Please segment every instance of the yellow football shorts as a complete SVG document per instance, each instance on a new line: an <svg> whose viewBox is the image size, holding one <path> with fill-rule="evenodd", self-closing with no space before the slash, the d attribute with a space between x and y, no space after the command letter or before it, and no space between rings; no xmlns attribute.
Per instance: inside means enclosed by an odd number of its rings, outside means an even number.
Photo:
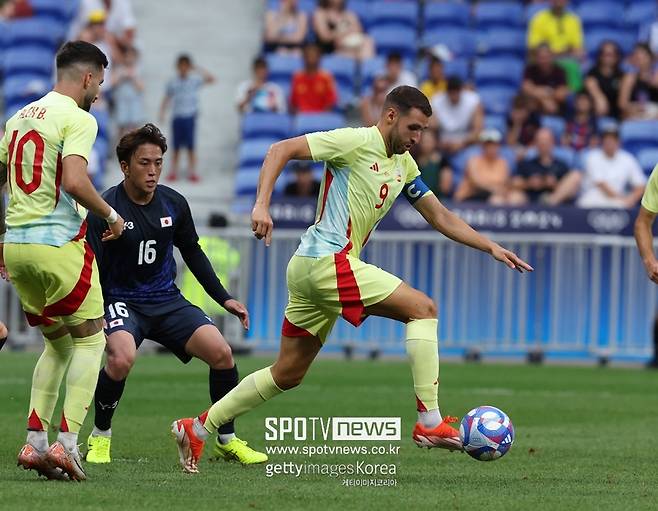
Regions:
<svg viewBox="0 0 658 511"><path fill-rule="evenodd" d="M51 326L61 321L66 325L75 326L89 319L103 318L103 301L98 271L93 250L84 240L70 241L61 247L38 244L20 244L8 243L4 245L4 260L10 278L18 294L28 322L32 326Z"/></svg>
<svg viewBox="0 0 658 511"><path fill-rule="evenodd" d="M293 256L288 265L287 278L289 301L285 311L282 334L289 337L318 336L324 344L337 318L341 316L353 325L358 326L366 319L365 308L381 302L390 295L402 282L399 278L374 265L368 264L354 257L340 253L318 258L299 256Z"/></svg>

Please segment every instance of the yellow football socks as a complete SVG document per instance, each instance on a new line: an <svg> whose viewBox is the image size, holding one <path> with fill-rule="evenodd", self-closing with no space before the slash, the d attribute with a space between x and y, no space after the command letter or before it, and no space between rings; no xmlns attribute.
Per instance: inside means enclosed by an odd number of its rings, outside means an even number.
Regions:
<svg viewBox="0 0 658 511"><path fill-rule="evenodd" d="M438 319L419 319L410 321L406 326L406 351L410 360L418 409L420 411L438 410L438 385L439 363L437 329L438 325Z"/></svg>

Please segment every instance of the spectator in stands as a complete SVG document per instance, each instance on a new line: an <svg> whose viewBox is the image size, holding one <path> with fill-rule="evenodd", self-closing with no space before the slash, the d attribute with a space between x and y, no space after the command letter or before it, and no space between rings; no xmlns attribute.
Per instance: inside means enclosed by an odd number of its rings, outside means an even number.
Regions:
<svg viewBox="0 0 658 511"><path fill-rule="evenodd" d="M587 91L593 99L595 112L598 116L606 116L619 119L620 115L619 106L619 95L623 72L621 68L621 51L618 45L612 41L604 41L598 48L597 56L595 65L590 69L585 78L585 87Z"/></svg>
<svg viewBox="0 0 658 511"><path fill-rule="evenodd" d="M576 95L573 104L573 110L568 118L562 140L562 145L568 146L579 152L585 148L599 146L597 120L593 110L593 105L592 100L587 92L582 91Z"/></svg>
<svg viewBox="0 0 658 511"><path fill-rule="evenodd" d="M533 50L542 45L547 45L554 54L560 57L566 56L580 59L584 56L583 45L583 34L581 22L577 15L567 10L568 0L551 0L549 8L537 12L530 21L527 35L528 49Z"/></svg>
<svg viewBox="0 0 658 511"><path fill-rule="evenodd" d="M121 58L125 49L135 46L136 28L137 23L134 14L131 0L81 0L76 19L72 22L69 34L69 39L78 39L80 34L84 29L91 14L96 11L104 11L106 16L106 26L108 34L111 39L111 45L120 51L114 58Z"/></svg>
<svg viewBox="0 0 658 511"><path fill-rule="evenodd" d="M579 171L569 169L565 162L554 155L555 139L552 131L547 128L540 128L537 132L535 138L535 146L538 154L533 158L525 160L519 163L517 171L512 181L513 188L523 194L531 202L539 202L551 205L556 205L571 201L575 198L579 190L582 177Z"/></svg>
<svg viewBox="0 0 658 511"><path fill-rule="evenodd" d="M431 130L426 130L422 135L420 143L414 146L412 153L421 173L421 178L438 198L445 198L451 196L453 189L453 173L448 159L439 150L438 143L435 131Z"/></svg>
<svg viewBox="0 0 658 511"><path fill-rule="evenodd" d="M388 92L399 86L406 85L416 87L417 85L417 79L414 73L404 68L404 63L401 54L394 52L387 55L386 66L383 76L389 81L389 88Z"/></svg>
<svg viewBox="0 0 658 511"><path fill-rule="evenodd" d="M106 21L107 19L106 12L102 9L90 12L87 24L84 29L79 35L79 39L93 44L99 48L106 56L108 60L108 65L105 72L109 76L111 76L114 62L119 52L115 44L115 40L111 37L106 27ZM106 92L111 87L105 87Z"/></svg>
<svg viewBox="0 0 658 511"><path fill-rule="evenodd" d="M464 201L484 201L496 205L508 204L514 202L513 198L510 193L510 169L508 163L500 154L500 147L503 136L496 130L484 130L480 136L480 140L482 144L482 153L471 157L467 162L463 178L454 194L454 200L459 202Z"/></svg>
<svg viewBox="0 0 658 511"><path fill-rule="evenodd" d="M444 69L443 62L438 58L434 56L431 56L429 62L428 79L422 83L420 89L430 101L436 94L445 92L447 88L447 81L444 74Z"/></svg>
<svg viewBox="0 0 658 511"><path fill-rule="evenodd" d="M320 182L314 178L311 163L307 161L300 161L295 164L294 170L295 174L295 180L287 184L284 190L284 195L291 197L302 197L317 198L320 190Z"/></svg>
<svg viewBox="0 0 658 511"><path fill-rule="evenodd" d="M638 38L638 42L645 43L648 45L654 55L658 53L658 20L652 19L642 24L639 31Z"/></svg>
<svg viewBox="0 0 658 511"><path fill-rule="evenodd" d="M277 84L268 80L268 68L267 61L262 57L257 57L252 64L253 75L252 79L244 81L238 86L237 97L237 103L238 109L241 113L260 112L266 112L285 113L287 109L286 101L281 87Z"/></svg>
<svg viewBox="0 0 658 511"><path fill-rule="evenodd" d="M564 70L555 63L553 54L548 46L544 44L537 47L534 52L534 62L525 68L521 91L539 102L541 113L555 115L562 113L564 110L569 91Z"/></svg>
<svg viewBox="0 0 658 511"><path fill-rule="evenodd" d="M33 10L29 0L0 0L0 20L7 19L13 19L25 17L31 17L33 14Z"/></svg>
<svg viewBox="0 0 658 511"><path fill-rule="evenodd" d="M658 119L658 70L654 70L654 59L650 48L645 43L639 43L635 47L630 59L635 69L625 74L622 80L619 95L619 107L625 119Z"/></svg>
<svg viewBox="0 0 658 511"><path fill-rule="evenodd" d="M389 88L388 81L385 77L381 76L375 78L372 85L372 89L370 94L362 98L360 102L360 108L361 122L362 126L372 126L376 124L380 117Z"/></svg>
<svg viewBox="0 0 658 511"><path fill-rule="evenodd" d="M431 102L438 128L441 150L451 155L476 142L483 126L484 112L479 96L475 91L465 89L462 81L459 77L453 76L448 79L446 92L434 96Z"/></svg>
<svg viewBox="0 0 658 511"><path fill-rule="evenodd" d="M138 51L134 48L128 48L124 53L124 57L121 63L114 66L112 76L113 102L115 106L115 120L119 129L119 136L142 125L145 118L144 112L143 97L144 85L140 77L137 65L138 57Z"/></svg>
<svg viewBox="0 0 658 511"><path fill-rule="evenodd" d="M515 150L519 160L523 158L529 146L533 144L535 139L535 135L541 124L541 117L538 111L538 103L534 98L519 93L514 99L509 113L507 119L507 144Z"/></svg>
<svg viewBox="0 0 658 511"><path fill-rule="evenodd" d="M585 157L584 191L578 201L579 207L592 208L600 207L621 208L631 208L636 206L642 197L646 181L646 177L634 156L620 148L618 128L615 124L603 127L601 148L591 150Z"/></svg>
<svg viewBox="0 0 658 511"><path fill-rule="evenodd" d="M355 13L346 8L344 0L319 0L318 7L313 14L313 26L318 43L325 54L338 53L361 60L374 57L375 47L373 39L365 34L358 17Z"/></svg>
<svg viewBox="0 0 658 511"><path fill-rule="evenodd" d="M337 105L337 93L334 79L331 73L320 69L320 61L321 55L320 48L314 44L308 44L303 48L304 69L295 73L292 80L291 97L290 101L291 109L296 113L313 113L329 111Z"/></svg>
<svg viewBox="0 0 658 511"><path fill-rule="evenodd" d="M308 32L308 22L307 15L298 9L298 0L279 0L279 11L267 11L265 19L265 30L264 39L266 52L291 53L299 54L306 39Z"/></svg>
<svg viewBox="0 0 658 511"><path fill-rule="evenodd" d="M188 179L193 182L197 182L199 178L196 172L195 143L195 130L199 99L199 91L204 84L210 84L215 82L215 77L207 71L194 65L190 56L183 54L178 57L176 65L177 71L177 76L168 82L165 95L160 108L160 123L164 122L166 111L171 103L172 106L173 153L170 173L168 178L171 182L177 180L179 156L182 149L188 149Z"/></svg>

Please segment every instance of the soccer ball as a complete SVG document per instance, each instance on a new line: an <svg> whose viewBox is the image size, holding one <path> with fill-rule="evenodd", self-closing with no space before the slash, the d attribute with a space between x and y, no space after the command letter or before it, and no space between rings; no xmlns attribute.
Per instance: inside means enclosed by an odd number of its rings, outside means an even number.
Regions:
<svg viewBox="0 0 658 511"><path fill-rule="evenodd" d="M508 416L498 408L491 406L480 406L468 412L461 421L460 428L460 437L465 451L472 457L481 461L491 461L499 458L508 452L514 440L514 427Z"/></svg>

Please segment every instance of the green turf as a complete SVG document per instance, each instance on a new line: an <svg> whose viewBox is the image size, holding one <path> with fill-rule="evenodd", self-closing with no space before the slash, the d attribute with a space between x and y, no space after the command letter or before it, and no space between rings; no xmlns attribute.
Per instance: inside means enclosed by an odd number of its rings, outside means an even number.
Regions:
<svg viewBox="0 0 658 511"><path fill-rule="evenodd" d="M265 468L203 461L198 476L183 475L177 467L175 448L168 432L171 419L201 411L207 402L207 369L199 362L184 366L169 356L143 356L137 363L114 421L113 463L108 466L87 466L89 480L81 484L39 481L35 474L15 468L15 457L24 439L24 425L34 354L0 353L0 419L5 433L0 444L0 509L99 509L108 510L155 509L225 510L234 509L341 509L465 509L510 510L548 509L579 510L656 509L658 498L658 418L658 373L639 370L582 368L443 364L441 376L442 412L461 415L478 404L494 404L509 413L516 427L516 442L507 456L495 462L480 463L463 454L416 449L409 438L415 415L408 366L403 362L381 362L322 360L315 364L302 387L269 403L239 421L239 434L257 448L264 448L264 416L402 416L403 434L399 456L325 456L313 458L312 463L353 463L360 459L372 462L397 464L396 487L342 487L341 479L318 475L265 477ZM263 365L268 360L246 358L238 362L243 375ZM302 456L281 455L270 461L310 462ZM90 426L86 424L81 437L85 439Z"/></svg>

